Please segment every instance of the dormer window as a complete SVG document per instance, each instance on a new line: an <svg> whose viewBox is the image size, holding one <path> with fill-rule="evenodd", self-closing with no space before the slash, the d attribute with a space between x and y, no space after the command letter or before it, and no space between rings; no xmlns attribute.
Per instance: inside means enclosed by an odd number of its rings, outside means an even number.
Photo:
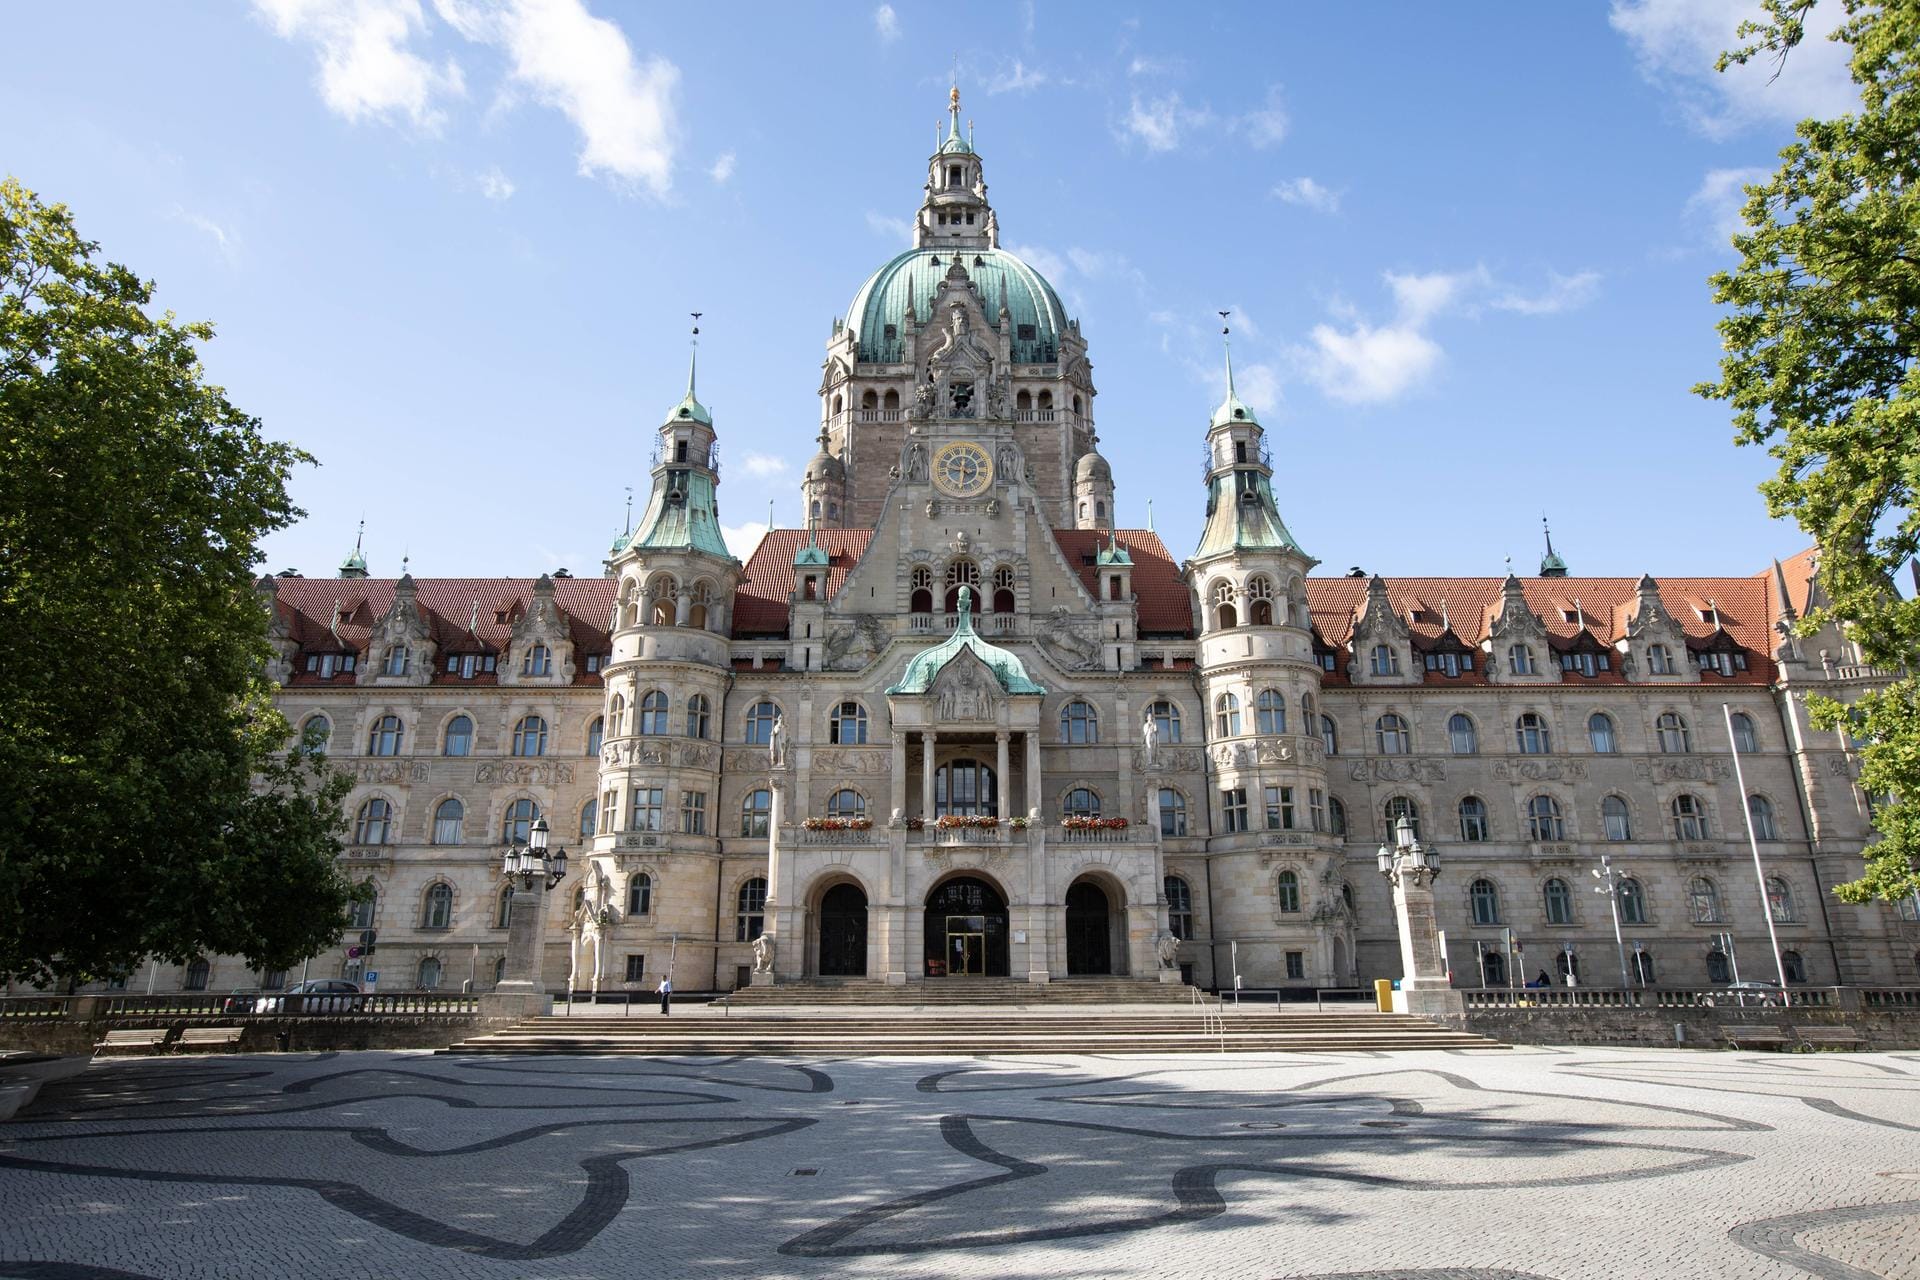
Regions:
<svg viewBox="0 0 1920 1280"><path fill-rule="evenodd" d="M960 165L949 166L948 173L948 182L949 186L957 186L961 184L963 170Z"/></svg>
<svg viewBox="0 0 1920 1280"><path fill-rule="evenodd" d="M675 450L675 462L685 464L688 460L688 442L684 440L676 441Z"/></svg>
<svg viewBox="0 0 1920 1280"><path fill-rule="evenodd" d="M544 676L551 674L551 655L547 645L535 644L528 650L523 659L521 675Z"/></svg>
<svg viewBox="0 0 1920 1280"><path fill-rule="evenodd" d="M898 329L896 325L892 324L884 325L883 334L885 340L890 342L898 340Z"/></svg>
<svg viewBox="0 0 1920 1280"><path fill-rule="evenodd" d="M489 654L465 653L467 654L450 654L447 659L446 672L462 679L471 679L480 674L494 673L496 669L496 656Z"/></svg>
<svg viewBox="0 0 1920 1280"><path fill-rule="evenodd" d="M404 646L393 646L387 652L383 671L383 675L396 677L407 675L410 669L410 650Z"/></svg>
<svg viewBox="0 0 1920 1280"><path fill-rule="evenodd" d="M330 678L337 674L350 673L356 669L356 655L351 653L307 654L305 666L306 671L315 674L324 679Z"/></svg>
<svg viewBox="0 0 1920 1280"><path fill-rule="evenodd" d="M590 674L595 674L600 672L608 661L608 655L600 654L590 654L585 656L585 673Z"/></svg>
<svg viewBox="0 0 1920 1280"><path fill-rule="evenodd" d="M1375 675L1384 676L1400 674L1397 654L1388 646L1383 644L1374 646L1371 652L1371 672Z"/></svg>

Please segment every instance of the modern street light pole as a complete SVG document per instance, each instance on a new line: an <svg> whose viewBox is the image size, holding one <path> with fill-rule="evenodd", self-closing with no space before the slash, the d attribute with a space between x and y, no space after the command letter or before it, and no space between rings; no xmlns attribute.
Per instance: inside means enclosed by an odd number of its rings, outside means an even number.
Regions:
<svg viewBox="0 0 1920 1280"><path fill-rule="evenodd" d="M1610 856L1603 853L1600 858L1600 867L1591 871L1592 875L1602 882L1595 887L1595 891L1605 893L1609 903L1618 959L1622 989L1626 990L1631 985L1628 975L1615 880L1615 875L1610 863Z"/></svg>

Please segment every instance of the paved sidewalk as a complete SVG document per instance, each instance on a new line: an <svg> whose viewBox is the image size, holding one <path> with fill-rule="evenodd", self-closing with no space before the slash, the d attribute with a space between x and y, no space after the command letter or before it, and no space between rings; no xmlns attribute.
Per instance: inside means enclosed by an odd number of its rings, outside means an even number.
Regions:
<svg viewBox="0 0 1920 1280"><path fill-rule="evenodd" d="M1494 1055L1462 1053L913 1060L465 1059L398 1053L108 1061L57 1085L0 1133L0 1277L40 1280L434 1277L564 1280L586 1277L1308 1277L1547 1280L1710 1277L1920 1278L1920 1054L1792 1055L1533 1049Z"/></svg>

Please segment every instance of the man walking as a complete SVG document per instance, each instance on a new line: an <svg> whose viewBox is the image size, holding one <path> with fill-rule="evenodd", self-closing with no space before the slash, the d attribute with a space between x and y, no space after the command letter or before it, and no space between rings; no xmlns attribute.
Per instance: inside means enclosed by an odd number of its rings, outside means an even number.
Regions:
<svg viewBox="0 0 1920 1280"><path fill-rule="evenodd" d="M660 999L660 1013L664 1016L670 1014L670 1007L672 991L672 986L670 976L663 976L657 989Z"/></svg>

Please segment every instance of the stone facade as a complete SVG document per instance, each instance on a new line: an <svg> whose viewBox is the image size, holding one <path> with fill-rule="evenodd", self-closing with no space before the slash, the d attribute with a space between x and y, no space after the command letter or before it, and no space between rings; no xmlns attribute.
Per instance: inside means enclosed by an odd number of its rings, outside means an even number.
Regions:
<svg viewBox="0 0 1920 1280"><path fill-rule="evenodd" d="M1442 861L1435 904L1456 985L1503 984L1572 962L1583 985L1619 983L1609 901L1589 873L1604 854L1628 878L1622 937L1661 984L1718 980L1721 934L1733 935L1742 976L1769 976L1773 965L1744 823L1751 795L1780 938L1809 983L1914 981L1920 927L1888 908L1841 905L1828 890L1854 874L1871 824L1845 741L1808 725L1806 693L1848 695L1877 681L1838 634L1800 641L1785 630L1817 592L1807 554L1741 579L1572 578L1552 551L1537 578L1320 578L1279 515L1266 431L1232 389L1206 426L1208 517L1196 552L1178 565L1153 531L1112 528L1113 473L1098 453L1088 345L1047 282L1000 246L979 158L956 125L931 162L913 248L877 271L830 334L820 389L820 448L802 480L811 528L772 531L745 565L718 538L716 424L690 384L659 429L647 512L614 546L603 578L379 580L353 558L338 579L267 579L284 710L297 725L327 725L333 758L355 776L349 868L376 885L378 904L342 940L378 930L373 962L321 956L315 974L382 970L381 987L492 985L506 941L498 847L542 814L578 870L553 894L547 984L648 991L670 966L680 989L729 988L748 978L763 933L778 982L840 974L916 984L976 971L1042 982L1098 972L1263 987L1344 986L1399 973L1393 904L1375 855L1401 811ZM1738 718L1746 792L1735 782L1726 707ZM210 986L248 984L234 963L217 962Z"/></svg>

